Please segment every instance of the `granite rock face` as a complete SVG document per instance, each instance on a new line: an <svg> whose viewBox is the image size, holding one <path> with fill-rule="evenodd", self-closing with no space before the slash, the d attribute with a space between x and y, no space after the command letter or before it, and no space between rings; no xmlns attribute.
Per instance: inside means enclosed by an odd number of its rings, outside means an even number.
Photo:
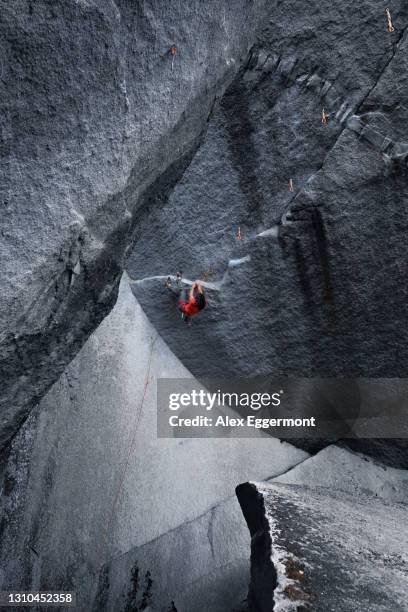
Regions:
<svg viewBox="0 0 408 612"><path fill-rule="evenodd" d="M406 273L407 181L406 158L408 147L406 97L408 8L402 1L392 4L394 32L388 32L385 14L377 2L308 2L293 1L272 3L246 63L224 95L214 106L205 140L167 201L142 215L128 266L135 294L153 324L195 376L303 375L308 376L407 376L407 294ZM209 308L188 328L177 320L160 278L181 269L189 279L208 279Z"/></svg>
<svg viewBox="0 0 408 612"><path fill-rule="evenodd" d="M333 489L277 484L247 484L237 487L237 494L251 534L251 580L248 598L250 612L292 611L297 610L323 612L334 610L338 612L385 612L406 610L406 594L408 586L408 568L406 530L408 507L404 504L397 504L359 492L358 496Z"/></svg>
<svg viewBox="0 0 408 612"><path fill-rule="evenodd" d="M8 440L113 305L126 255L135 293L157 330L194 375L250 376L255 374L405 376L407 299L405 277L406 120L404 107L408 8L399 0L391 7L395 32L387 32L385 15L374 0L355 3L312 2L306 12L299 0L287 2L215 2L209 11L199 0L187 3L73 1L52 3L2 0L1 118L2 214L0 249L0 376L2 381L0 445ZM213 283L208 309L189 330L179 323L164 291L162 277L181 268L188 277L204 277ZM187 348L199 343L200 351Z"/></svg>
<svg viewBox="0 0 408 612"><path fill-rule="evenodd" d="M135 300L125 276L121 284L117 304L25 422L12 441L7 459L1 466L0 529L0 589L71 589L77 592L79 612L89 612L99 599L108 595L107 611L118 612L124 609L131 586L131 573L137 560L142 583L148 570L153 577L155 602L166 607L174 598L180 611L190 612L198 606L206 586L213 605L222 610L222 602L239 600L246 593L249 571L249 543L246 527L235 501L224 509L223 502L233 496L236 483L249 479L264 479L284 472L308 458L308 453L268 436L257 435L252 439L209 439L157 438L156 385L158 377L188 378L192 376L160 338ZM103 568L110 566L110 587L107 595ZM223 539L228 522L230 535Z"/></svg>
<svg viewBox="0 0 408 612"><path fill-rule="evenodd" d="M250 570L248 555L251 540L236 498L232 498L216 505L203 515L174 529L147 543L109 561L100 573L93 612L115 612L133 610L132 606L141 606L144 599L155 612L235 612L244 608L247 597ZM146 588L150 581L150 588Z"/></svg>
<svg viewBox="0 0 408 612"><path fill-rule="evenodd" d="M242 599L250 570L246 558L248 534L230 496L237 481L276 477L275 483L240 485L237 493L252 536L250 611L267 612L279 601L280 610L298 608L342 612L385 612L405 609L407 585L405 528L407 483L405 474L332 446L314 456L263 434L253 440L156 439L154 382L160 377L284 375L407 377L406 199L407 195L407 4L396 0L391 8L395 31L387 32L385 14L376 1L313 2L249 0L211 2L64 0L0 0L0 145L1 180L0 275L0 433L2 491L0 533L0 588L77 590L82 612L139 607L178 612L230 609ZM166 276L182 269L186 278L205 278L209 307L188 327L182 323L171 294L163 287ZM391 452L384 442L365 443L394 465L406 465L406 442ZM117 307L89 337L114 304L124 266L132 279L123 283Z"/></svg>
<svg viewBox="0 0 408 612"><path fill-rule="evenodd" d="M99 574L94 612L116 612L122 601L124 611L147 600L152 610L163 612L209 612L249 612L270 609L272 589L277 582L278 574L269 554L272 522L275 518L264 514L265 505L254 493L251 487L249 497L245 489L250 485L243 485L237 490L252 534L252 581L248 598L246 581L251 582L248 564L249 535L243 525L236 499L232 498L214 505L209 511L150 541L108 561ZM328 535L327 523L333 524L333 510L340 499L336 523L340 531L344 524L342 498L347 499L353 513L349 521L354 521L363 504L368 506L371 498L391 509L391 516L400 520L405 518L408 498L408 480L406 471L389 468L368 458L334 446L330 446L313 457L305 458L286 472L269 480L265 488L281 483L291 485L288 499L292 499L292 491L303 490L308 487L320 492L318 510L328 513L322 520L315 516L316 523L323 526L322 539ZM310 584L311 577L307 574L298 585L295 579L302 576L295 568L301 569L305 559L295 559L287 555L285 561L289 576L279 576L284 581L283 588L275 594L280 604L275 609L297 611L310 602L306 581ZM291 524L287 532L289 550L304 550L306 544L320 546L315 526L303 533L303 524L309 527L311 521L305 521L298 512L291 520L300 522L296 529ZM327 590L330 578L325 574L322 544L322 562L313 567L313 579L323 581ZM359 551L363 545L361 541L361 519L346 542ZM347 599L343 602L328 607L320 600L312 610L347 612ZM386 539L382 542L385 552L382 560L387 566L395 561L395 536L388 552ZM378 609L367 607L364 599L356 594L354 609L366 612ZM256 607L256 602L265 590L265 607ZM366 537L371 537L375 524L363 527ZM300 586L304 600L292 597ZM380 563L376 562L370 572L374 578ZM402 574L401 592L407 578ZM279 562L286 552L279 549ZM395 602L395 593L390 593L390 601ZM370 512L367 512L366 523L370 523ZM281 564L275 566L282 571L285 567ZM331 542L328 549L329 556L333 548Z"/></svg>
<svg viewBox="0 0 408 612"><path fill-rule="evenodd" d="M253 43L253 33L262 14L263 0L252 2L244 0L212 3L211 10L198 0L186 3L85 0L63 0L50 3L45 0L1 0L0 125L1 196L0 273L0 377L2 382L0 446L10 439L33 405L57 379L89 335L114 304L126 253L132 238L140 209L164 197L179 179L200 142L214 99L225 89Z"/></svg>

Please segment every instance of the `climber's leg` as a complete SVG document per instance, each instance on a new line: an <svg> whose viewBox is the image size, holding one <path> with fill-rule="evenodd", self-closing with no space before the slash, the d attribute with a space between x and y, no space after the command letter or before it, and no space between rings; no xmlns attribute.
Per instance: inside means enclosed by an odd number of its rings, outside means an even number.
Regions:
<svg viewBox="0 0 408 612"><path fill-rule="evenodd" d="M188 287L185 287L179 290L179 300L178 305L179 303L179 309L181 310L184 305L188 303L189 297L189 291Z"/></svg>

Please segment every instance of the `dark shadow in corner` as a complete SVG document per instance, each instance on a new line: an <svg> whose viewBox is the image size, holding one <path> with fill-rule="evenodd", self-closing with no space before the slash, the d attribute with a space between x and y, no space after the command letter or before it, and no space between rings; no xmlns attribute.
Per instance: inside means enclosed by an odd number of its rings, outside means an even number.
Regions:
<svg viewBox="0 0 408 612"><path fill-rule="evenodd" d="M241 71L223 96L220 105L225 117L226 135L232 162L238 174L240 189L246 197L249 204L247 222L249 226L256 226L261 223L261 215L263 207L267 205L258 180L258 170L259 160L253 140L253 130L249 109L249 92L242 80L243 73L248 67L248 63L245 70Z"/></svg>

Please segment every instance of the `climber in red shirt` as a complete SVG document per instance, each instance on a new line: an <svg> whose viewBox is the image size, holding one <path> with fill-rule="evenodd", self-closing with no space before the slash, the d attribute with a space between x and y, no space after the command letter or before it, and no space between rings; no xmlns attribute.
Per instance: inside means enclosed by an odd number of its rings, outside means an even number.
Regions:
<svg viewBox="0 0 408 612"><path fill-rule="evenodd" d="M191 324L191 318L196 315L205 308L206 302L204 290L200 281L194 282L190 290L186 289L181 290L181 273L178 273L176 283L179 294L178 307L182 314L183 319L186 323ZM170 277L166 281L166 286L174 292Z"/></svg>
<svg viewBox="0 0 408 612"><path fill-rule="evenodd" d="M193 284L188 294L188 301L186 301L185 296L180 297L178 304L180 309L182 313L188 317L192 317L196 315L205 307L206 303L204 291L200 282L196 280Z"/></svg>

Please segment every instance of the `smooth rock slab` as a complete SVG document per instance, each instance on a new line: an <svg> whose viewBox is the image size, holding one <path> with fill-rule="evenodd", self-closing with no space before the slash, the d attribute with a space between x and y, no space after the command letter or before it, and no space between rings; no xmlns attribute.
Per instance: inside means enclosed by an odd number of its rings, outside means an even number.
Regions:
<svg viewBox="0 0 408 612"><path fill-rule="evenodd" d="M160 338L135 300L125 277L116 306L32 414L13 441L8 461L3 467L3 494L1 498L0 579L1 588L37 589L46 587L77 590L80 611L88 612L98 584L96 574L102 564L201 516L222 501L232 496L237 482L249 479L263 479L283 472L308 457L307 453L267 436L250 439L156 439L156 382L159 377L187 378L192 376ZM192 555L198 559L194 570L200 575L200 557L207 554L207 540L198 539L190 542ZM165 580L167 569L155 565L155 581Z"/></svg>
<svg viewBox="0 0 408 612"><path fill-rule="evenodd" d="M171 612L171 601L178 612L230 612L246 600L249 577L249 553L250 538L236 498L231 499L215 506L208 512L192 521L188 522L150 542L110 561L101 572L97 597L93 608L94 612L120 612L126 609L127 602L140 603L143 598L147 572L152 580L149 602L152 610L156 612ZM136 569L139 579L137 592L131 578Z"/></svg>
<svg viewBox="0 0 408 612"><path fill-rule="evenodd" d="M100 575L97 601L98 611L115 612L122 609L118 602L122 602L123 610L128 601L141 601L144 582L147 572L152 580L150 604L153 610L167 612L171 610L169 603L173 602L178 612L201 611L224 612L234 610L247 610L247 590L243 582L249 575L248 559L249 539L236 499L230 499L215 506L207 513L109 562ZM282 483L318 487L324 492L345 492L346 496L356 500L378 497L387 502L408 502L408 480L406 471L389 468L372 460L336 446L330 446L316 455L305 460L282 475L272 478L268 484ZM139 579L137 594L131 576L136 567ZM275 609L286 609L283 604Z"/></svg>
<svg viewBox="0 0 408 612"><path fill-rule="evenodd" d="M294 484L317 487L323 487L338 491L345 491L356 496L363 495L370 495L390 501L408 503L408 471L404 469L396 469L375 461L366 456L358 454L334 445L330 445L312 457L285 473L272 479L271 482L276 483Z"/></svg>

